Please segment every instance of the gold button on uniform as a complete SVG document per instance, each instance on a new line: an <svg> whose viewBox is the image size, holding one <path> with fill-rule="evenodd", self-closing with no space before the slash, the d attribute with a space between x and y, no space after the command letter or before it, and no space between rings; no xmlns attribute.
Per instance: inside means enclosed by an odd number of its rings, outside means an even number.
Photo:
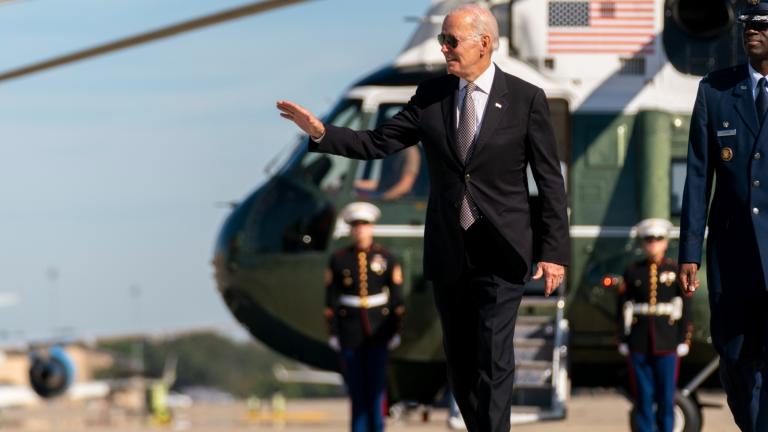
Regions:
<svg viewBox="0 0 768 432"><path fill-rule="evenodd" d="M733 157L733 150L729 147L724 147L721 151L721 159L726 162L731 160Z"/></svg>

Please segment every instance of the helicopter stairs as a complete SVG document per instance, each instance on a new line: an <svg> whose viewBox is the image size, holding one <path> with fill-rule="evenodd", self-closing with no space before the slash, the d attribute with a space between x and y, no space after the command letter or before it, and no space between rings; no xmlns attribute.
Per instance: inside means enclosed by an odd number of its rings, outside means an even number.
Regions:
<svg viewBox="0 0 768 432"><path fill-rule="evenodd" d="M517 424L565 418L566 404L569 393L568 360L568 322L564 316L564 299L562 286L557 295L545 297L537 290L527 288L519 309L514 342L516 363L513 402L511 409L511 424Z"/></svg>
<svg viewBox="0 0 768 432"><path fill-rule="evenodd" d="M569 325L564 316L565 296L565 287L561 286L555 295L543 297L544 290L542 281L531 281L526 286L526 292L519 309L515 330L514 344L516 365L513 398L510 419L512 425L565 418L567 401L570 390L568 368L568 349ZM456 413L449 416L448 423L449 428L455 430L466 430L460 414L455 409Z"/></svg>

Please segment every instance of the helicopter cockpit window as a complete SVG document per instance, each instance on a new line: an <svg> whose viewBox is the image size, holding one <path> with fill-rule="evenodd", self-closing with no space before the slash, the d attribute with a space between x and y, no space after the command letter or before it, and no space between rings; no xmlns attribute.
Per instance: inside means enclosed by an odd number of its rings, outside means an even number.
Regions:
<svg viewBox="0 0 768 432"><path fill-rule="evenodd" d="M331 196L335 195L342 189L351 161L343 157L317 153L305 153L299 163L291 174L295 177L297 175ZM331 112L326 121L336 126L347 127L353 129L361 129L363 125L363 118L359 100L345 100Z"/></svg>
<svg viewBox="0 0 768 432"><path fill-rule="evenodd" d="M670 211L672 216L680 216L682 212L683 193L686 175L686 159L673 159L671 163L670 187L671 201Z"/></svg>
<svg viewBox="0 0 768 432"><path fill-rule="evenodd" d="M343 157L307 152L306 145L302 144L297 149L284 168L267 183L256 197L247 224L247 229L243 245L245 249L257 253L296 253L325 251L331 236L336 214L332 201L334 196L344 187L351 161ZM343 100L325 119L325 123L357 129L361 129L365 122L359 100Z"/></svg>
<svg viewBox="0 0 768 432"><path fill-rule="evenodd" d="M354 190L357 197L363 199L394 200L404 198L425 199L429 192L429 185L424 152L420 142L418 145L409 147L399 152L380 160L362 161L358 165L354 183ZM376 119L376 126L392 117L405 106L401 104L382 104L379 109Z"/></svg>

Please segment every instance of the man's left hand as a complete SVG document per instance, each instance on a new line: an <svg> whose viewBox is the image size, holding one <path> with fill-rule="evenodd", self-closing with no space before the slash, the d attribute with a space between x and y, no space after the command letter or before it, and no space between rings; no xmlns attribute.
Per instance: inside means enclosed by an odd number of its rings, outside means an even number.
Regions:
<svg viewBox="0 0 768 432"><path fill-rule="evenodd" d="M545 296L549 296L553 292L562 284L565 274L565 267L558 264L546 262L539 262L537 266L537 270L533 278L535 280L539 279L544 275L545 289Z"/></svg>

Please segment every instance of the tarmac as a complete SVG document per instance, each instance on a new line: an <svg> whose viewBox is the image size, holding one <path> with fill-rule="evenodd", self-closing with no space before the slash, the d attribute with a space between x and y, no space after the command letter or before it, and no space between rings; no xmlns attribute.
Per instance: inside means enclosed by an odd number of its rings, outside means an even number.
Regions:
<svg viewBox="0 0 768 432"><path fill-rule="evenodd" d="M340 432L348 430L349 407L346 399L315 399L311 400L287 400L285 413L273 413L267 409L248 410L245 401L219 404L195 404L189 407L176 409L172 421L165 423L153 421L134 413L123 412L102 402L76 405L64 402L34 407L0 411L0 430L21 431L48 431L131 432L169 430L180 430L198 432L279 431L292 432ZM512 426L512 431L531 432L605 432L628 431L628 413L631 405L620 393L609 389L576 389L568 404L567 419ZM447 409L430 409L427 420L422 408L416 408L398 420L387 422L387 432L447 432ZM724 394L720 391L703 391L698 394L702 403L707 405L703 411L704 422L703 432L737 431L725 402Z"/></svg>

